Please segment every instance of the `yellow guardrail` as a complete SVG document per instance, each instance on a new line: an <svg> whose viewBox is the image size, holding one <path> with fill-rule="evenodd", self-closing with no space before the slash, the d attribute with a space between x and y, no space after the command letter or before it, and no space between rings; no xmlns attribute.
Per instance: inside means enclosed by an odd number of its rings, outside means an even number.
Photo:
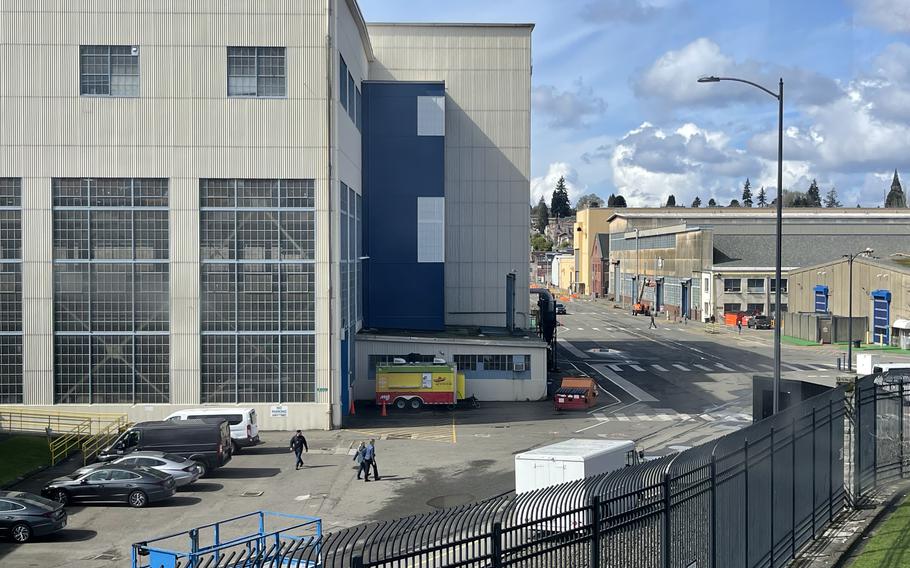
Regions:
<svg viewBox="0 0 910 568"><path fill-rule="evenodd" d="M130 424L125 414L76 412L53 408L48 409L11 406L0 406L0 432L45 434L48 439L52 465L57 463L75 450L89 446L96 454L102 444L114 434ZM94 440L103 440L94 444Z"/></svg>
<svg viewBox="0 0 910 568"><path fill-rule="evenodd" d="M83 462L85 466L93 459L102 448L105 445L115 438L131 424L125 415L119 417L115 420L87 439L83 441L81 446L83 457Z"/></svg>

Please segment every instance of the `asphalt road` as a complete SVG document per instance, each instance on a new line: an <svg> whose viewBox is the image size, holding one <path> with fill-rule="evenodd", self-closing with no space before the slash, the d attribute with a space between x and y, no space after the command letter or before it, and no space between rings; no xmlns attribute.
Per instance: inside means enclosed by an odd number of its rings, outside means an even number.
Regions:
<svg viewBox="0 0 910 568"><path fill-rule="evenodd" d="M603 405L590 414L598 422L579 430L579 434L623 433L653 453L660 454L705 442L748 424L752 419L752 378L756 376L773 376L773 331L743 328L741 333L730 327L693 322L672 322L656 317L654 330L649 317L633 315L604 301L572 301L567 304L567 314L558 317L559 366L564 371L573 369L596 379L604 392ZM836 366L838 350L826 347L798 347L783 345L782 350L782 377L833 385L838 374Z"/></svg>

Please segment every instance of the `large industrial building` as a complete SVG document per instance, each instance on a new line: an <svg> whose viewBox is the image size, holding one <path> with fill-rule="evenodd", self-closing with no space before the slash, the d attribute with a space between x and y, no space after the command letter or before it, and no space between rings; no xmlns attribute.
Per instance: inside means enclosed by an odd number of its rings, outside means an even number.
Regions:
<svg viewBox="0 0 910 568"><path fill-rule="evenodd" d="M630 305L640 300L649 307L676 317L688 316L695 320L720 317L726 312L773 313L775 309L775 210L771 208L713 208L623 209L589 209L579 216L575 232L576 292L612 298L615 302ZM796 269L837 259L848 252L874 248L878 257L910 252L910 209L823 209L787 208L783 212L782 311L788 311L788 274ZM589 288L601 272L598 290Z"/></svg>
<svg viewBox="0 0 910 568"><path fill-rule="evenodd" d="M264 428L329 428L341 424L353 395L371 399L370 364L401 353L442 354L471 370L472 391L480 397L537 398L545 392L545 345L520 331L528 325L527 254L530 141L531 25L366 24L354 0L202 0L179 6L170 1L0 0L4 32L0 61L0 402L128 413L133 420L160 418L177 408L205 404L256 406ZM516 329L503 332L508 317Z"/></svg>

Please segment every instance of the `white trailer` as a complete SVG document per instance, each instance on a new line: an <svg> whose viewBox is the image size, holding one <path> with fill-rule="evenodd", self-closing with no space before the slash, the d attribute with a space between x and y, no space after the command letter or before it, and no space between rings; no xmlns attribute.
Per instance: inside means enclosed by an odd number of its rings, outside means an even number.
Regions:
<svg viewBox="0 0 910 568"><path fill-rule="evenodd" d="M635 442L627 440L578 439L570 439L515 455L515 491L519 494L620 469L639 462L639 456L635 448Z"/></svg>

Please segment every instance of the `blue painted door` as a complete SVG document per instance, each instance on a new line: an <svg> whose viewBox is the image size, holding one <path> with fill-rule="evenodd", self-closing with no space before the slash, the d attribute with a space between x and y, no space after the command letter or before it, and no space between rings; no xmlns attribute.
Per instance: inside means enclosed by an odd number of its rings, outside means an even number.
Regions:
<svg viewBox="0 0 910 568"><path fill-rule="evenodd" d="M890 305L891 295L890 291L884 290L876 290L872 292L873 306L873 343L889 344L890 339Z"/></svg>
<svg viewBox="0 0 910 568"><path fill-rule="evenodd" d="M828 313L828 287L826 286L817 285L814 289L815 295L815 312L820 313Z"/></svg>
<svg viewBox="0 0 910 568"><path fill-rule="evenodd" d="M689 284L681 284L681 312L684 317L688 317L690 312L689 288Z"/></svg>

